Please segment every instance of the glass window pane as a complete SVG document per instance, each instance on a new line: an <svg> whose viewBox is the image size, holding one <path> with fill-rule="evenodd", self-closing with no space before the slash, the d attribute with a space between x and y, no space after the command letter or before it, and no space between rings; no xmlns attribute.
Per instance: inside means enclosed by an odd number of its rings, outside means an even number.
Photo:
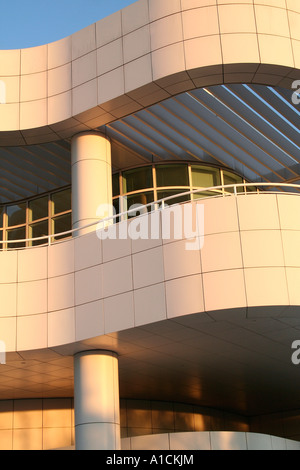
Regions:
<svg viewBox="0 0 300 470"><path fill-rule="evenodd" d="M152 167L144 167L138 169L130 170L123 173L123 193L126 194L126 193L139 190L153 187Z"/></svg>
<svg viewBox="0 0 300 470"><path fill-rule="evenodd" d="M26 223L26 203L20 203L22 204L11 205L7 206L8 226L12 226L19 225Z"/></svg>
<svg viewBox="0 0 300 470"><path fill-rule="evenodd" d="M53 213L56 214L67 211L71 209L71 190L69 187L68 189L55 193L52 195L53 207Z"/></svg>
<svg viewBox="0 0 300 470"><path fill-rule="evenodd" d="M158 187L171 186L189 186L188 167L187 165L158 165L156 168L156 178Z"/></svg>
<svg viewBox="0 0 300 470"><path fill-rule="evenodd" d="M257 188L254 186L246 186L246 192L257 192Z"/></svg>
<svg viewBox="0 0 300 470"><path fill-rule="evenodd" d="M54 230L54 234L57 234L62 233L68 231L72 229L72 218L71 213L58 217L54 218L53 220ZM69 234L70 235L65 235L58 237L54 237L55 240L58 240L64 238L72 236Z"/></svg>
<svg viewBox="0 0 300 470"><path fill-rule="evenodd" d="M29 239L30 238L37 238L42 237L48 235L48 220L44 220L46 221L39 222L35 224L30 225ZM43 240L35 241L30 242L33 246L43 244L45 244L49 241L46 239Z"/></svg>
<svg viewBox="0 0 300 470"><path fill-rule="evenodd" d="M243 183L243 178L239 176L229 172L225 171L223 171L223 175L224 185L228 185L237 184ZM226 188L225 191L233 193L234 192L234 188L233 187L231 188ZM237 188L237 192L244 192L244 187L242 186Z"/></svg>
<svg viewBox="0 0 300 470"><path fill-rule="evenodd" d="M180 190L173 190L165 191L161 190L157 192L158 198L158 200L162 199L179 194L180 194L186 191ZM170 205L184 202L190 200L190 194L188 194L184 196L175 197L166 201L165 200L165 204L170 206Z"/></svg>
<svg viewBox="0 0 300 470"><path fill-rule="evenodd" d="M120 209L119 198L115 198L114 200L113 198L113 202L114 212L115 210L114 215L116 215L120 213ZM114 220L114 224L115 223L119 222L119 218L115 218Z"/></svg>
<svg viewBox="0 0 300 470"><path fill-rule="evenodd" d="M220 173L219 169L217 169L209 167L196 166L192 166L191 168L192 178L192 185L194 188L199 187L210 187L217 186L221 185Z"/></svg>
<svg viewBox="0 0 300 470"><path fill-rule="evenodd" d="M30 216L30 220L32 221L44 218L48 216L48 196L43 196L43 197L33 200L29 202Z"/></svg>
<svg viewBox="0 0 300 470"><path fill-rule="evenodd" d="M3 220L4 210L4 206L0 207L0 228L4 227L3 226Z"/></svg>
<svg viewBox="0 0 300 470"><path fill-rule="evenodd" d="M154 201L154 192L147 192L145 193L137 194L129 196L124 197L123 200L123 212L124 212L132 208L136 209L131 206L136 205L144 205L149 204ZM129 214L128 218L130 218L134 217L140 213L136 214L134 212L131 214ZM146 211L151 211L151 204L148 208L144 209Z"/></svg>
<svg viewBox="0 0 300 470"><path fill-rule="evenodd" d="M119 177L119 173L112 175L112 184L113 196L117 196L120 195L120 190Z"/></svg>
<svg viewBox="0 0 300 470"><path fill-rule="evenodd" d="M25 239L26 237L26 229L25 227L22 227L18 228L10 230L7 231L7 240L18 240ZM25 242L21 242L23 243L11 243L7 245L8 249L13 249L23 247L25 246Z"/></svg>
<svg viewBox="0 0 300 470"><path fill-rule="evenodd" d="M216 191L204 191L204 190L198 193L194 193L192 197L193 200L201 199L207 197L216 196L220 195L220 192Z"/></svg>

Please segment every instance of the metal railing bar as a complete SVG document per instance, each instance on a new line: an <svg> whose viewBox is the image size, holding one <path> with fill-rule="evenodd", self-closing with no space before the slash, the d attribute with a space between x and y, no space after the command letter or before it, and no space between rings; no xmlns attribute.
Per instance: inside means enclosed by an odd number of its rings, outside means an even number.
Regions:
<svg viewBox="0 0 300 470"><path fill-rule="evenodd" d="M114 221L116 219L127 216L138 211L144 210L151 206L155 210L160 204L161 206L160 210L165 208L165 203L174 199L199 193L215 192L217 196L235 196L245 194L254 194L259 192L258 188L265 187L271 188L272 187L279 188L284 187L297 189L300 197L300 185L283 183L239 183L235 184L223 185L199 188L176 194L145 204L141 204L139 208L130 209L126 211L103 218L89 224L60 233L47 235L40 237L15 240L1 240L0 245L18 244L22 243L39 242L45 239L45 244L29 246L30 247L21 247L22 249L48 245L60 242L57 238L65 238L72 235L77 232L81 232L92 227ZM255 187L258 191L246 193L247 187ZM268 191L262 194L277 194L278 190L276 191ZM238 192L238 188L244 188L245 192ZM294 192L292 193L280 193L283 194L289 194L298 195ZM209 195L208 196L204 196L204 198L210 198L214 196ZM233 192L227 191L233 188ZM183 201L186 202L193 202L192 201ZM19 248L13 248L14 250ZM52 239L57 239L53 241Z"/></svg>

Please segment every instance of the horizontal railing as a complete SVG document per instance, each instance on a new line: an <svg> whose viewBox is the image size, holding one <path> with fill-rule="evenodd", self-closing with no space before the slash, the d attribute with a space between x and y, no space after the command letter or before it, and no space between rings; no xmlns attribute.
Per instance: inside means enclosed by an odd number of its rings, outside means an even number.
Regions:
<svg viewBox="0 0 300 470"><path fill-rule="evenodd" d="M299 192L284 192L281 194L287 194L300 195L300 185L284 183L241 183L237 184L223 185L200 188L172 195L150 203L137 205L132 209L100 219L94 222L63 232L56 234L51 234L40 237L15 240L4 240L0 241L0 250L9 250L9 245L33 242L41 242L45 240L44 244L42 243L21 248L31 248L39 246L49 246L55 243L61 242L77 233L91 228L103 223L103 228L118 219L125 220L130 214L143 211L144 210L148 212L148 208L152 208L152 210L163 210L166 206L169 207L167 203L172 200L196 194L207 193L211 192L216 194L204 195L201 199L226 196L248 195L260 193L260 188L277 188L273 191L269 190L262 193L264 194L279 193L279 188L281 191L285 188L297 190ZM246 188L254 188L254 190L246 192ZM190 199L180 203L192 202L194 200ZM15 250L20 248L12 248ZM244 191L239 191L240 188ZM57 240L59 238L64 240Z"/></svg>

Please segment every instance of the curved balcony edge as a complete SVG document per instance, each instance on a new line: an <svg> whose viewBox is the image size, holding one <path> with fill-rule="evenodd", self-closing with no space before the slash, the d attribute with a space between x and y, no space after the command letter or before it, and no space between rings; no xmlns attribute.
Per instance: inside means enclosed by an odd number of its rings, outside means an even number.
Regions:
<svg viewBox="0 0 300 470"><path fill-rule="evenodd" d="M50 246L0 252L0 289L1 295L0 318L1 338L8 352L70 346L75 348L82 341L97 337L105 339L109 335L152 323L171 321L195 322L207 319L234 318L281 317L298 315L300 306L299 288L300 270L299 242L300 238L300 197L292 194L255 193L226 197L209 198L173 206L110 226L100 240L96 231ZM193 218L188 234L179 239L172 229L154 238L140 238L136 236L146 228L168 229L170 220L181 221L184 216ZM117 227L123 235L122 239L115 238Z"/></svg>
<svg viewBox="0 0 300 470"><path fill-rule="evenodd" d="M226 3L215 5L208 2L197 8L184 7L174 11L147 0L141 0L119 12L89 26L64 39L39 47L17 50L0 51L0 79L5 92L0 111L5 118L1 119L2 145L8 145L50 142L54 140L68 138L79 132L104 125L182 92L207 86L228 83L255 83L289 88L299 73L299 48L297 39L300 22L300 11L277 7L275 0L264 6ZM246 18L238 25L230 20L235 17ZM213 54L198 54L197 50L214 50ZM273 23L268 20L274 17Z"/></svg>

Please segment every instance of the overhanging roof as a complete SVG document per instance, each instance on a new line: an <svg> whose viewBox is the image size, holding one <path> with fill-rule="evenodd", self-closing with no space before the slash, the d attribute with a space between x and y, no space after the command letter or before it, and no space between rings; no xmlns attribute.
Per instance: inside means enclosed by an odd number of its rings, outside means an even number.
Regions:
<svg viewBox="0 0 300 470"><path fill-rule="evenodd" d="M249 180L255 181L274 182L299 181L300 172L300 135L299 131L300 111L292 102L292 91L257 85L238 85L225 85L195 90L170 99L106 126L108 135L114 140L118 140L149 161L162 161L168 159L179 159L201 161L232 168Z"/></svg>
<svg viewBox="0 0 300 470"><path fill-rule="evenodd" d="M184 93L99 128L111 138L113 147L113 165L115 169L125 168L144 163L159 162L174 160L185 160L215 164L231 168L249 180L255 182L300 182L300 107L292 103L293 90L260 85L232 84L199 89ZM70 140L61 141L36 145L0 147L0 202L17 200L60 187L71 183Z"/></svg>

